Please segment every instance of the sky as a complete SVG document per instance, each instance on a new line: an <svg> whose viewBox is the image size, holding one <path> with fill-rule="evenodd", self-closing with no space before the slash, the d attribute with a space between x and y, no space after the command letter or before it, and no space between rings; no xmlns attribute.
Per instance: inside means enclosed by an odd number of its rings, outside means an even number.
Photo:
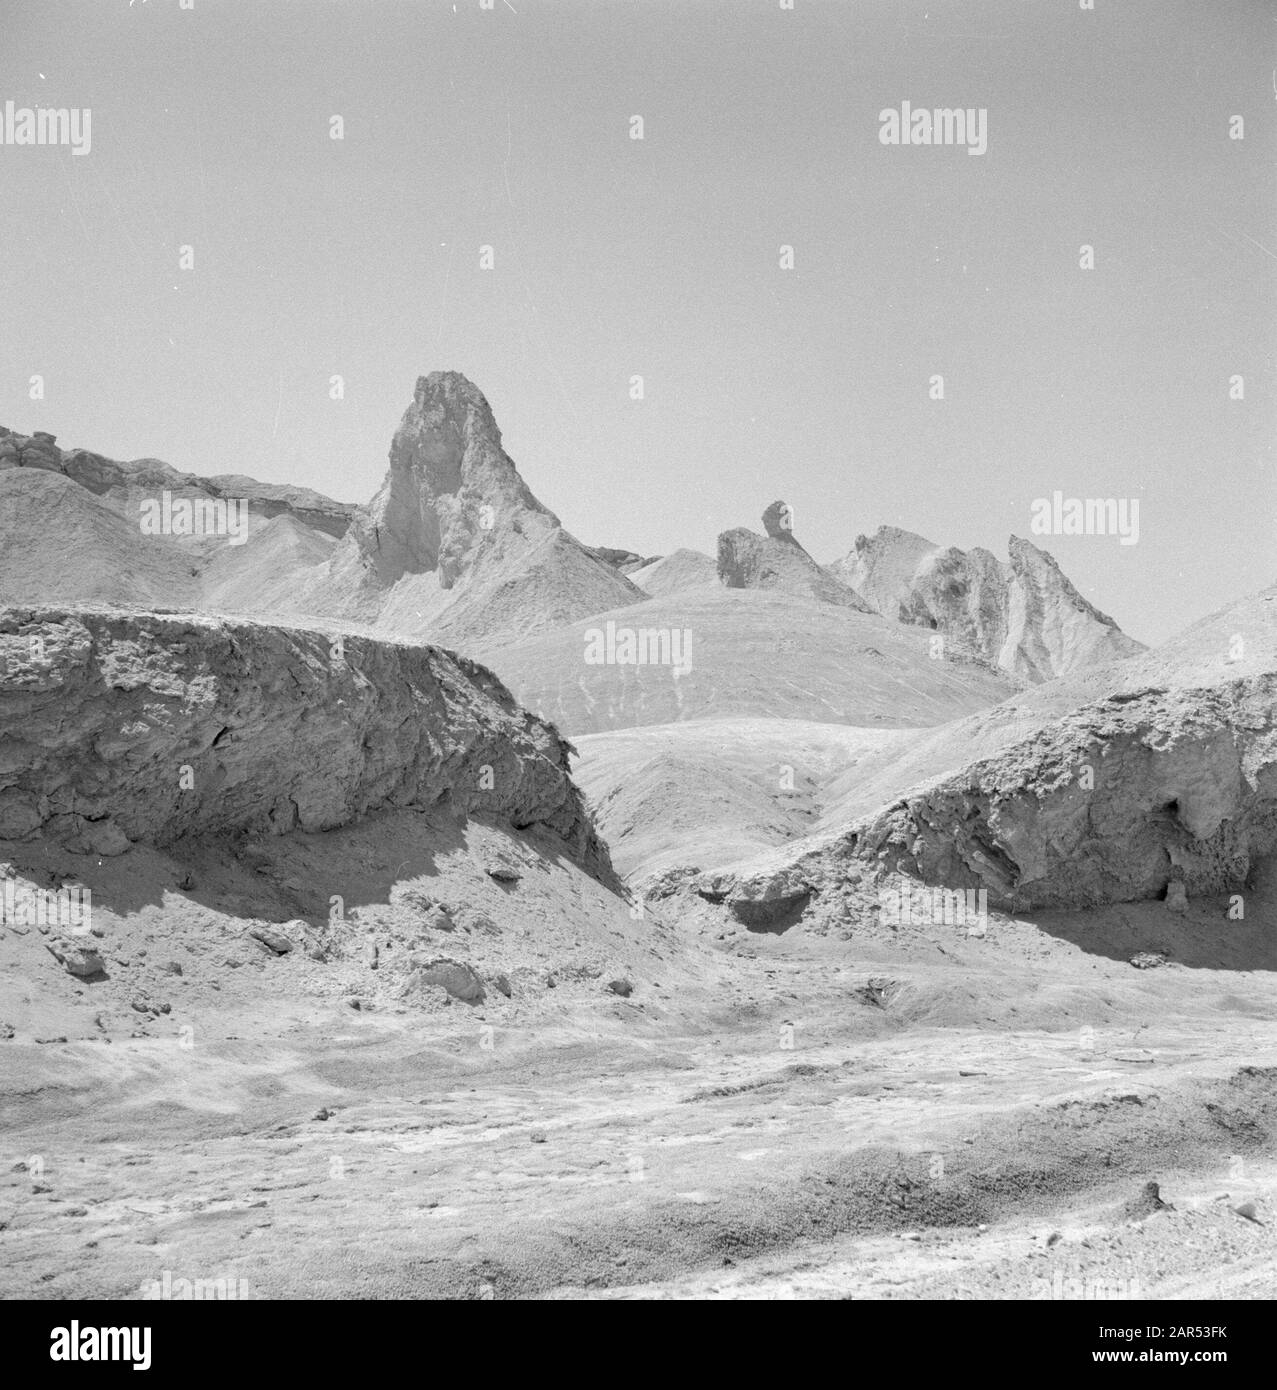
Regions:
<svg viewBox="0 0 1277 1390"><path fill-rule="evenodd" d="M91 148L0 144L0 423L118 458L158 457L185 471L303 484L345 501L368 501L384 476L389 442L421 373L458 369L484 390L527 484L581 541L660 555L682 546L713 552L719 531L759 522L771 500L792 504L795 537L826 562L884 523L1003 557L1013 532L1049 548L1084 595L1135 637L1152 643L1274 578L1277 321L1277 4L1256 0L930 0L560 0L226 0L0 0L0 104L91 110ZM1140 502L1140 537L1032 535L1033 501L1054 494ZM880 113L902 104L986 111L987 148L883 144Z"/></svg>

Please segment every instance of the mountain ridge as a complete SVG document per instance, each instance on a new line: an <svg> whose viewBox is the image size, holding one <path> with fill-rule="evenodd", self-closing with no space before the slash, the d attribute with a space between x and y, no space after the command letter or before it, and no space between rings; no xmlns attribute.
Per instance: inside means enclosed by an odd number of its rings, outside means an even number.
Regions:
<svg viewBox="0 0 1277 1390"><path fill-rule="evenodd" d="M1083 666L1137 654L1145 647L1121 631L1114 620L1086 600L1064 574L1052 554L1012 534L1005 563L980 546L969 551L940 546L915 533L884 525L872 538L859 534L850 553L827 568L863 596L882 616L925 627L966 644L1011 673L1033 682L1045 681Z"/></svg>

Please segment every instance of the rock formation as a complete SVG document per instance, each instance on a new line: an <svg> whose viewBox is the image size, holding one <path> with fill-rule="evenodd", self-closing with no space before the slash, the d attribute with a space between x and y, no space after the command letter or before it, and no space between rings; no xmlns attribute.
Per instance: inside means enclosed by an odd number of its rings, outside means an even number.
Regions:
<svg viewBox="0 0 1277 1390"><path fill-rule="evenodd" d="M874 537L858 536L851 553L828 569L860 593L885 617L928 627L958 641L1014 675L1031 682L1040 682L1077 669L1136 654L1144 649L1078 593L1050 554L1015 536L1010 537L1008 564L983 549L942 548L920 536L894 527L881 527Z"/></svg>
<svg viewBox="0 0 1277 1390"><path fill-rule="evenodd" d="M1178 880L1189 895L1241 891L1255 859L1277 848L1277 677L1267 676L1197 692L1149 691L1133 698L1124 695L1075 711L1040 736L942 781L877 817L866 827L859 850L932 882L986 888L993 902L1031 907L1082 906L1160 897Z"/></svg>
<svg viewBox="0 0 1277 1390"><path fill-rule="evenodd" d="M609 547L586 547L587 551L596 558L623 574L630 576L637 570L655 563L664 557L658 556L645 557L635 552Z"/></svg>
<svg viewBox="0 0 1277 1390"><path fill-rule="evenodd" d="M1277 849L1277 676L1237 681L1214 690L1120 695L1076 711L1029 739L926 785L776 868L717 885L747 916L836 890L852 866L904 873L947 890L986 889L990 905L1008 910L1091 906L1163 897L1177 881L1189 896L1242 891L1257 859Z"/></svg>
<svg viewBox="0 0 1277 1390"><path fill-rule="evenodd" d="M392 441L388 475L370 504L357 510L345 539L326 567L306 584L295 605L300 613L353 618L378 625L385 631L464 643L511 641L576 617L641 601L645 596L621 574L564 531L557 517L534 497L503 448L500 432L483 393L458 372L436 372L418 379L413 398Z"/></svg>
<svg viewBox="0 0 1277 1390"><path fill-rule="evenodd" d="M192 834L274 834L331 829L383 809L412 808L485 818L544 833L552 847L606 880L611 872L606 850L595 834L568 771L569 747L553 728L524 711L489 670L436 648L400 646L351 635L335 646L331 636L265 625L63 609L10 609L0 613L0 839L45 838L82 852L120 853L134 840L162 846Z"/></svg>
<svg viewBox="0 0 1277 1390"><path fill-rule="evenodd" d="M489 540L505 541L512 530L532 546L543 541L560 524L557 518L532 495L501 446L501 435L485 397L459 373L436 373L418 380L413 400L392 440L387 477L369 505L356 513L350 536L382 585L389 588L406 573L436 572L440 589L448 591L490 550Z"/></svg>
<svg viewBox="0 0 1277 1390"><path fill-rule="evenodd" d="M717 572L720 580L726 588L776 590L866 612L874 611L851 587L819 565L797 541L792 534L792 512L787 503L777 501L768 506L763 517L765 535L761 536L743 527L721 533L718 539Z"/></svg>
<svg viewBox="0 0 1277 1390"><path fill-rule="evenodd" d="M83 449L64 451L56 447L56 436L40 431L29 437L0 426L0 474L9 469L33 468L61 474L99 498L137 527L140 501L168 491L179 498L247 499L252 522L258 527L278 516L287 515L303 525L338 539L345 533L355 505L336 502L308 488L262 483L246 476L229 474L206 477L183 473L154 458L121 463Z"/></svg>
<svg viewBox="0 0 1277 1390"><path fill-rule="evenodd" d="M120 463L84 450L61 451L50 433L23 436L0 428L0 534L9 540L0 552L0 605L41 603L90 604L106 602L135 609L249 614L289 605L306 571L322 564L346 530L353 508L305 488L264 484L238 474L207 478L180 472L153 458ZM160 519L158 528L143 524L149 512ZM178 514L183 508L190 523L186 530Z"/></svg>
<svg viewBox="0 0 1277 1390"><path fill-rule="evenodd" d="M1075 907L1143 900L1242 891L1257 862L1277 846L1277 587L1213 614L1159 649L1043 685L936 733L931 743L906 752L894 795L877 806L702 886L755 921L800 903L836 897L849 875L896 871L948 890L985 889L991 905L1009 909ZM874 770L862 767L862 781L874 782Z"/></svg>
<svg viewBox="0 0 1277 1390"><path fill-rule="evenodd" d="M896 621L907 621L905 615L910 609L914 576L925 559L939 549L934 543L914 533L890 526L881 526L872 538L858 534L852 550L847 556L829 565L827 569L854 587L882 615Z"/></svg>
<svg viewBox="0 0 1277 1390"><path fill-rule="evenodd" d="M762 518L766 535L772 538L785 540L792 539L793 523L793 512L788 503L778 500L769 505L765 510Z"/></svg>

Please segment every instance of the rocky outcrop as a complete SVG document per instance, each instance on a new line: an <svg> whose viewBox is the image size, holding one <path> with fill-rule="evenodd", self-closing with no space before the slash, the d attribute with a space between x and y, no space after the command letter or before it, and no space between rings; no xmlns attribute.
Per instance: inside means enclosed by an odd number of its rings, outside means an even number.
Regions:
<svg viewBox="0 0 1277 1390"><path fill-rule="evenodd" d="M1019 537L1011 536L1007 564L984 549L941 548L921 536L892 527L882 527L873 538L858 535L852 553L828 569L866 598L882 616L935 629L1025 681L1040 682L1085 667L1130 656L1143 650L1142 645L1123 634L1112 619L1085 600L1062 572L1053 557Z"/></svg>
<svg viewBox="0 0 1277 1390"><path fill-rule="evenodd" d="M655 563L664 558L660 556L644 557L637 553L622 549L607 547L586 547L587 551L596 558L621 573L630 576L637 570Z"/></svg>
<svg viewBox="0 0 1277 1390"><path fill-rule="evenodd" d="M650 561L633 552L583 547L530 491L502 446L500 432L483 393L458 372L439 372L421 377L391 445L388 474L374 499L364 508L337 503L307 489L263 484L237 474L202 479L150 458L121 464L84 450L61 451L51 434L24 436L0 429L0 521L5 533L25 537L23 552L0 557L0 603L114 603L133 608L174 608L364 625L396 638L438 641L472 650L508 644L579 617L635 604L647 597L624 576ZM38 524L60 498L71 507L72 528ZM168 509L184 507L202 522L185 524ZM228 503L247 502L230 517Z"/></svg>
<svg viewBox="0 0 1277 1390"><path fill-rule="evenodd" d="M858 534L852 550L847 556L829 565L828 570L854 587L875 610L894 621L905 621L912 598L914 577L924 559L940 549L934 543L917 534L896 527L882 526L872 538Z"/></svg>
<svg viewBox="0 0 1277 1390"><path fill-rule="evenodd" d="M436 373L418 380L413 400L391 442L387 477L369 505L357 511L350 536L382 585L388 588L406 573L436 572L440 589L449 590L491 550L490 541L509 542L512 533L533 546L559 527L559 519L533 496L502 447L501 436L488 402L472 384L458 373Z"/></svg>
<svg viewBox="0 0 1277 1390"><path fill-rule="evenodd" d="M994 755L915 788L901 799L829 835L740 874L726 874L708 887L743 917L836 893L857 870L896 871L949 890L986 889L990 905L1008 910L1071 907L1243 890L1257 860L1277 849L1277 676L1270 673L1203 689L1120 692L1071 713Z"/></svg>
<svg viewBox="0 0 1277 1390"><path fill-rule="evenodd" d="M310 615L347 617L378 625L384 631L474 646L514 641L560 622L642 601L645 596L609 563L605 563L562 528L559 519L531 493L504 449L491 408L479 389L458 372L438 372L418 378L413 398L392 441L388 475L371 503L356 512L348 533L324 570L304 586L295 608Z"/></svg>
<svg viewBox="0 0 1277 1390"><path fill-rule="evenodd" d="M1176 880L1189 895L1240 891L1255 860L1277 848L1277 677L1268 676L1211 690L1122 696L1076 711L1037 737L918 792L864 824L855 852L936 884L987 889L995 905L1030 907L1082 906L1162 897Z"/></svg>
<svg viewBox="0 0 1277 1390"><path fill-rule="evenodd" d="M1174 913L1193 895L1253 889L1277 844L1277 591L1277 584L1207 615L1159 647L1039 685L904 744L898 755L863 757L818 826L805 838L695 880L696 892L729 905L740 920L774 921L808 909L812 920L851 924L872 910L885 875L902 874L937 891L987 890L989 904L1015 910L1159 899Z"/></svg>
<svg viewBox="0 0 1277 1390"><path fill-rule="evenodd" d="M788 503L779 500L770 504L765 510L762 518L766 535L774 539L791 539L793 529L793 512Z"/></svg>
<svg viewBox="0 0 1277 1390"><path fill-rule="evenodd" d="M776 590L866 612L874 611L853 589L818 564L792 535L792 510L785 503L777 501L768 506L763 517L766 534L762 537L746 528L738 528L719 534L717 550L717 574L726 588Z"/></svg>
<svg viewBox="0 0 1277 1390"><path fill-rule="evenodd" d="M345 534L355 505L337 502L307 488L261 483L247 476L230 474L204 477L182 472L155 458L120 463L84 449L60 450L53 435L42 431L27 437L0 426L0 472L12 468L36 468L63 474L137 525L140 502L168 491L176 498L246 499L251 520L258 526L278 516L288 516L304 526L336 538Z"/></svg>
<svg viewBox="0 0 1277 1390"><path fill-rule="evenodd" d="M1009 569L1006 633L998 663L1031 680L1043 680L1081 668L1132 656L1144 650L1144 645L1122 633L1113 619L1085 600L1062 572L1053 556L1022 538L1009 537Z"/></svg>
<svg viewBox="0 0 1277 1390"><path fill-rule="evenodd" d="M191 834L274 834L335 828L383 809L410 808L489 819L544 835L549 846L610 881L611 867L568 772L569 747L548 724L524 711L489 670L436 648L401 646L351 635L344 638L263 624L73 610L10 609L0 613L0 839L49 838L79 852L120 853L136 840L161 846Z"/></svg>
<svg viewBox="0 0 1277 1390"><path fill-rule="evenodd" d="M43 431L37 431L31 436L23 436L5 427L0 427L0 470L12 468L37 468L55 472L62 472L62 451L56 446L56 436Z"/></svg>

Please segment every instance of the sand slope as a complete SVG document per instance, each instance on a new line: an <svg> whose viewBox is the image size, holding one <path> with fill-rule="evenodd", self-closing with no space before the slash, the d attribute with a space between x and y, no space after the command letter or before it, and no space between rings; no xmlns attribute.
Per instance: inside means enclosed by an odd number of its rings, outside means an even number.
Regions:
<svg viewBox="0 0 1277 1390"><path fill-rule="evenodd" d="M136 520L131 521L67 477L55 472L23 468L0 472L0 599L0 603L102 602L156 609L189 607L197 601L199 586L193 561L164 537L142 537Z"/></svg>
<svg viewBox="0 0 1277 1390"><path fill-rule="evenodd" d="M499 673L518 697L572 735L709 717L752 716L886 727L933 725L993 704L1016 688L1009 678L973 661L933 658L926 633L885 619L783 593L703 587L686 590L607 614L600 614L516 645L479 650L479 657ZM690 632L692 669L675 678L672 665L586 664L587 632L605 631L608 620L627 629Z"/></svg>

